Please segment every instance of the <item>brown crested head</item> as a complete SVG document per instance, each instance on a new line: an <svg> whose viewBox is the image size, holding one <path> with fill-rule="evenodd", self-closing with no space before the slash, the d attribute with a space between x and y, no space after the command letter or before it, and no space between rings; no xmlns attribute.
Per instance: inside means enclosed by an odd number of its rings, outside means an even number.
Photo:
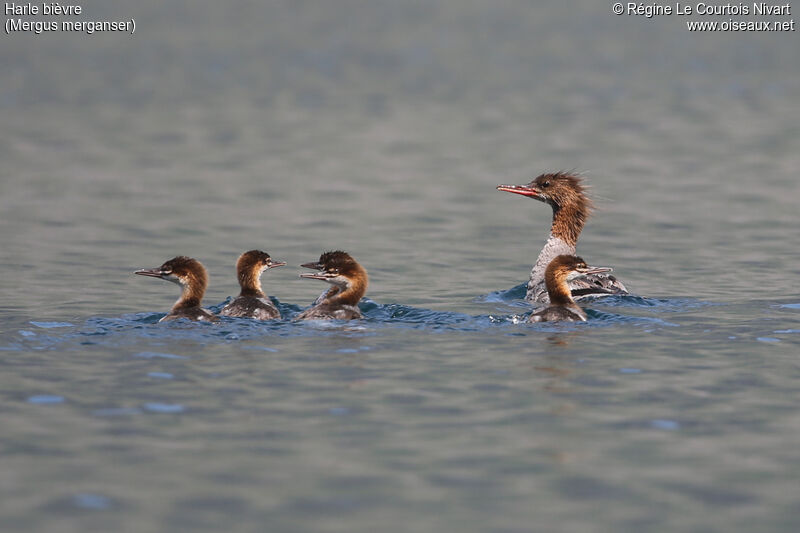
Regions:
<svg viewBox="0 0 800 533"><path fill-rule="evenodd" d="M551 206L553 211L553 226L552 230L555 235L574 245L593 208L593 204L587 193L587 187L583 184L583 180L578 174L562 171L558 172L542 174L526 185L497 185L498 190L514 193L541 201Z"/></svg>
<svg viewBox="0 0 800 533"><path fill-rule="evenodd" d="M526 185L498 185L496 189L518 194L544 202L552 206L554 210L570 207L581 208L587 212L591 211L593 205L587 194L587 188L583 183L583 179L577 174L562 171L554 173L546 173L540 175Z"/></svg>
<svg viewBox="0 0 800 533"><path fill-rule="evenodd" d="M273 260L268 253L260 250L251 250L241 254L237 261L236 267L238 280L243 291L251 290L261 293L260 276L265 270L285 265L285 262Z"/></svg>

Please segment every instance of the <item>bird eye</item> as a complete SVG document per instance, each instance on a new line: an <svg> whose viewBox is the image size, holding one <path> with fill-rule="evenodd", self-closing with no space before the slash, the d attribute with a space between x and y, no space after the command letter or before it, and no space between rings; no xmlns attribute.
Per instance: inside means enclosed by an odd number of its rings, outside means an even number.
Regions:
<svg viewBox="0 0 800 533"><path fill-rule="evenodd" d="M546 188L550 186L550 181L544 181L541 185L542 188Z"/></svg>
<svg viewBox="0 0 800 533"><path fill-rule="evenodd" d="M332 274L338 274L339 272L339 270L335 268L331 269L328 271Z"/></svg>

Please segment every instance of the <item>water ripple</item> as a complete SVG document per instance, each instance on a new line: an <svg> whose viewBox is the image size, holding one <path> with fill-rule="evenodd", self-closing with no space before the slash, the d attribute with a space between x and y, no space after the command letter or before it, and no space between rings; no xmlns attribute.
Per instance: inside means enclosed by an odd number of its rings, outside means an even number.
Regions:
<svg viewBox="0 0 800 533"><path fill-rule="evenodd" d="M712 302L708 302L690 298L650 298L632 294L624 295L611 295L587 297L580 300L581 307L596 305L635 308L645 308L659 312L682 312L713 305L721 305ZM521 306L530 307L531 303L525 300L527 287L525 282L509 289L496 291L475 298L475 302L482 303L504 304L517 307Z"/></svg>
<svg viewBox="0 0 800 533"><path fill-rule="evenodd" d="M294 322L292 318L303 309L299 306L280 304L284 320L258 321L245 318L222 317L218 324L181 320L159 323L162 313L141 312L113 317L89 317L82 326L64 322L29 322L39 327L43 324L60 331L46 335L19 329L20 342L3 348L8 351L29 349L44 350L69 348L71 343L76 350L93 345L118 347L126 345L139 346L148 341L158 344L175 341L223 344L263 339L267 337L311 337L337 335L370 336L388 328L421 330L433 333L448 332L478 332L501 328L513 328L513 332L524 335L526 331L561 331L582 328L604 328L618 326L644 327L646 332L656 328L679 327L676 323L654 316L631 316L620 311L639 308L654 312L669 312L686 311L710 304L689 299L652 299L628 295L589 300L583 304L589 319L587 323L547 323L527 324L527 319L534 308L524 300L512 301L509 309L478 315L448 311L440 311L394 303L382 304L366 299L360 304L364 320L345 322L335 320ZM133 357L151 359L185 359L189 357L166 352L142 350L134 353ZM524 296L524 284L505 292L516 297ZM482 300L509 302L489 295ZM277 351L266 346L263 351ZM209 307L214 310L223 304ZM515 312L514 307L524 308Z"/></svg>
<svg viewBox="0 0 800 533"><path fill-rule="evenodd" d="M56 404L60 404L65 402L64 397L56 395L35 395L27 398L27 402L29 403L41 405Z"/></svg>

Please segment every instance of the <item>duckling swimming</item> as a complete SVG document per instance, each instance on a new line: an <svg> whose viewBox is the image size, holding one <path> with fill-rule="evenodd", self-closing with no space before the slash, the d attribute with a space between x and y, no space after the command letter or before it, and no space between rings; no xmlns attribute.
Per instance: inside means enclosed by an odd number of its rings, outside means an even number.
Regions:
<svg viewBox="0 0 800 533"><path fill-rule="evenodd" d="M240 294L220 311L220 315L235 317L244 317L262 320L276 319L281 317L280 312L262 289L260 278L263 272L269 269L286 265L285 261L273 261L268 253L258 250L251 250L241 254L237 261L237 276L241 289Z"/></svg>
<svg viewBox="0 0 800 533"><path fill-rule="evenodd" d="M569 282L584 276L610 272L613 269L606 267L596 267L588 266L582 258L572 255L559 255L550 262L545 271L545 281L549 297L550 306L529 316L528 322L561 321L587 321L587 314L575 303L570 290Z"/></svg>
<svg viewBox="0 0 800 533"><path fill-rule="evenodd" d="M305 263L302 267L316 270L319 272L299 274L301 278L324 280L333 286L319 298L314 305L298 315L295 320L314 319L334 319L347 320L363 318L357 306L366 291L368 283L367 271L353 258L344 251L330 251L322 254L317 262Z"/></svg>
<svg viewBox="0 0 800 533"><path fill-rule="evenodd" d="M201 302L208 284L208 276L205 267L197 260L184 256L177 256L157 268L136 270L134 274L164 279L180 285L182 289L181 295L168 314L162 318L159 322L185 318L196 321L216 321L220 319L209 311L201 307Z"/></svg>

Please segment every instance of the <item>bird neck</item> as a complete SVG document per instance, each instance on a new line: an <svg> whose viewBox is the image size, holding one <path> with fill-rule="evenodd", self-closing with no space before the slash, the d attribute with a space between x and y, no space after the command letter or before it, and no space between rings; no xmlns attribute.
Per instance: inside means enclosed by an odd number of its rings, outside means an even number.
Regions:
<svg viewBox="0 0 800 533"><path fill-rule="evenodd" d="M553 206L553 215L551 229L551 234L557 237L574 248L576 244L588 217L589 213L588 207L581 202L571 202L562 206Z"/></svg>
<svg viewBox="0 0 800 533"><path fill-rule="evenodd" d="M566 306L572 306L576 305L571 295L571 292L567 280L567 276L568 272L558 269L552 269L547 271L545 281L551 305Z"/></svg>
<svg viewBox="0 0 800 533"><path fill-rule="evenodd" d="M191 281L180 285L182 286L182 291L181 296L174 305L172 309L173 312L182 309L196 307L200 307L203 296L205 291L205 287Z"/></svg>
<svg viewBox="0 0 800 533"><path fill-rule="evenodd" d="M255 270L246 270L239 273L239 281L241 289L240 295L243 296L264 297L265 295L263 291L260 279L261 271Z"/></svg>
<svg viewBox="0 0 800 533"><path fill-rule="evenodd" d="M355 306L365 294L368 282L366 273L352 278L346 286L342 287L334 287L324 296L327 303L334 305L348 305Z"/></svg>

